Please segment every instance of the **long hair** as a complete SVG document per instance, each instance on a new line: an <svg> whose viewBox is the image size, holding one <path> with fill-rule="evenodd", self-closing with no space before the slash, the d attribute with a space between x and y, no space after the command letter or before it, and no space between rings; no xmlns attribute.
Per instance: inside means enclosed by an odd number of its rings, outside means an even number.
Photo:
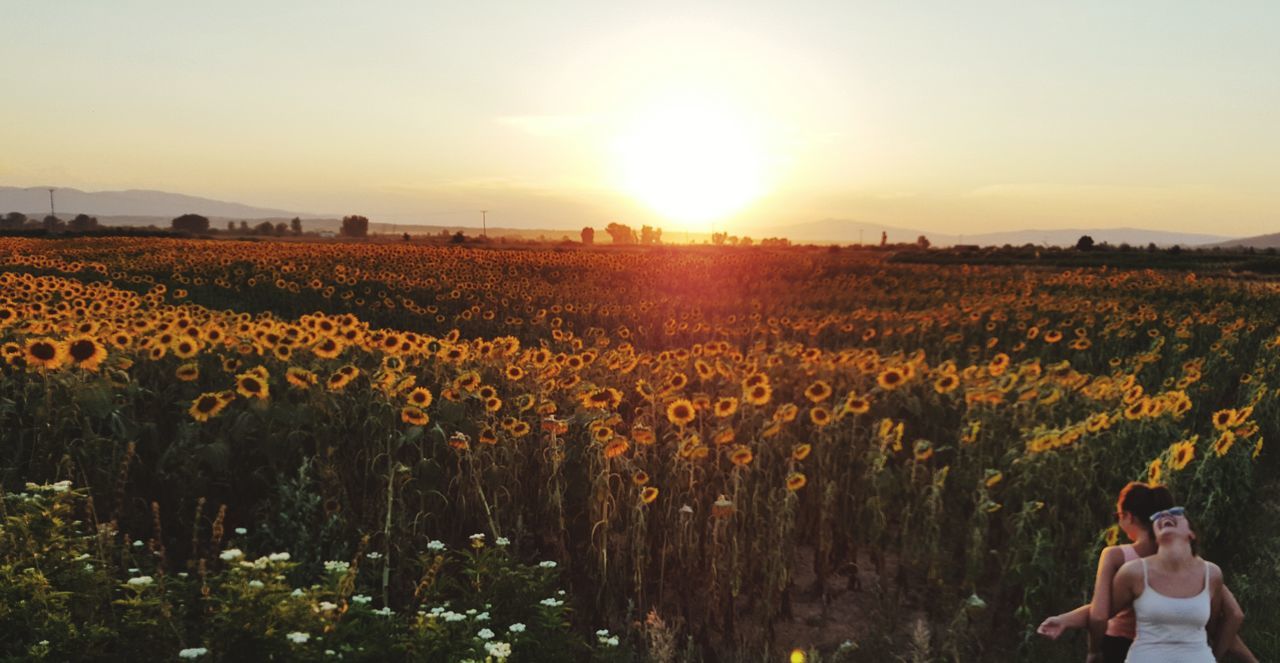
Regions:
<svg viewBox="0 0 1280 663"><path fill-rule="evenodd" d="M1154 486L1141 482L1134 481L1127 484L1120 492L1116 503L1117 513L1128 511L1147 531L1154 541L1154 525L1150 521L1151 515L1174 506L1174 499L1167 487L1158 485Z"/></svg>

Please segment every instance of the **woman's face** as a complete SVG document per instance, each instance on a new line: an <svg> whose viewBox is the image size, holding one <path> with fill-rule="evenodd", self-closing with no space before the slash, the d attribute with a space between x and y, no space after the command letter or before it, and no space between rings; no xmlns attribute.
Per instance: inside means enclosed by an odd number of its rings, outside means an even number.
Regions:
<svg viewBox="0 0 1280 663"><path fill-rule="evenodd" d="M1158 540L1171 540L1177 538L1189 540L1194 539L1194 534L1185 515L1173 515L1163 512L1153 523L1154 531Z"/></svg>

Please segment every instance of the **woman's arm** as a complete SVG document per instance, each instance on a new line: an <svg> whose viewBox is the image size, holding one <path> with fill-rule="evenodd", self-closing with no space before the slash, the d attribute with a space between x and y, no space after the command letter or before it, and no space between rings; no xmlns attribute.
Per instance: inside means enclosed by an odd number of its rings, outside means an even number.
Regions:
<svg viewBox="0 0 1280 663"><path fill-rule="evenodd" d="M1111 614L1113 615L1131 606L1137 594L1136 585L1141 583L1141 573L1140 560L1134 560L1123 565L1115 574L1110 595L1111 603Z"/></svg>
<svg viewBox="0 0 1280 663"><path fill-rule="evenodd" d="M1221 618L1236 618L1242 625L1244 618L1244 614L1233 594L1224 583L1221 588ZM1238 634L1239 625L1237 625L1237 634L1229 646L1228 652L1234 659L1250 663L1258 663L1257 659L1245 644ZM1215 642L1221 639L1222 634L1220 625L1215 631Z"/></svg>
<svg viewBox="0 0 1280 663"><path fill-rule="evenodd" d="M1108 547L1103 549L1099 559L1088 617L1089 637L1089 653L1094 654L1100 653L1108 621L1118 610L1113 609L1112 584L1118 570L1123 563L1124 557L1122 550L1115 547Z"/></svg>
<svg viewBox="0 0 1280 663"><path fill-rule="evenodd" d="M1221 570L1214 564L1206 562L1209 566L1210 576L1210 582L1213 587L1211 606L1212 615L1216 617L1218 625L1214 640L1214 657L1222 660L1237 640L1238 632L1243 620L1243 614L1237 603L1234 610L1229 607L1226 600Z"/></svg>
<svg viewBox="0 0 1280 663"><path fill-rule="evenodd" d="M1037 629L1037 633L1050 639L1055 640L1068 630L1087 628L1088 624L1090 605L1085 604L1069 612L1049 617L1042 622Z"/></svg>

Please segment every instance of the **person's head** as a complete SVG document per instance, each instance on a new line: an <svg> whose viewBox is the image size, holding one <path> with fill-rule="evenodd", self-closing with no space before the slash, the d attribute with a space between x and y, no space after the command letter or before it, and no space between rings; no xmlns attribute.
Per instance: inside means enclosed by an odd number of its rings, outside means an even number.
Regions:
<svg viewBox="0 0 1280 663"><path fill-rule="evenodd" d="M1183 507L1173 507L1156 512L1151 517L1151 522L1158 546L1164 547L1174 542L1184 540L1191 546L1192 554L1196 553L1196 535L1188 515Z"/></svg>
<svg viewBox="0 0 1280 663"><path fill-rule="evenodd" d="M1151 515L1174 506L1174 500L1169 490L1163 486L1153 486L1140 482L1130 482L1120 491L1116 504L1116 513L1118 525L1131 540L1137 540L1144 531L1154 540L1155 536Z"/></svg>

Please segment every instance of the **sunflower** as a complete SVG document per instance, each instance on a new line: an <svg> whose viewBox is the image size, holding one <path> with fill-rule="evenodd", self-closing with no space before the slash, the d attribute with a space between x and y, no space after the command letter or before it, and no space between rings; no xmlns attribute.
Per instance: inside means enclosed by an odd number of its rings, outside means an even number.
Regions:
<svg viewBox="0 0 1280 663"><path fill-rule="evenodd" d="M804 443L805 444L800 444L793 447L792 455L792 459L797 462L803 461L810 455L812 448L810 444Z"/></svg>
<svg viewBox="0 0 1280 663"><path fill-rule="evenodd" d="M486 426L480 430L477 438L480 443L490 445L495 445L498 440L496 432L492 427Z"/></svg>
<svg viewBox="0 0 1280 663"><path fill-rule="evenodd" d="M905 375L901 369L896 367L891 367L881 372L877 377L877 383L882 389L891 390L898 388L905 380Z"/></svg>
<svg viewBox="0 0 1280 663"><path fill-rule="evenodd" d="M236 376L236 391L243 396L247 398L252 398L267 399L269 396L269 386L267 382L261 378L259 373L251 371Z"/></svg>
<svg viewBox="0 0 1280 663"><path fill-rule="evenodd" d="M470 448L470 437L464 433L459 431L451 435L447 443L453 448L460 451L464 451Z"/></svg>
<svg viewBox="0 0 1280 663"><path fill-rule="evenodd" d="M405 423L416 426L425 426L429 421L429 416L419 408L411 405L408 405L401 408L401 420Z"/></svg>
<svg viewBox="0 0 1280 663"><path fill-rule="evenodd" d="M803 473L797 472L791 472L786 479L786 487L788 491L793 492L800 490L807 484L807 478Z"/></svg>
<svg viewBox="0 0 1280 663"><path fill-rule="evenodd" d="M504 374L506 378L511 381L519 381L524 377L525 371L520 366L514 365L510 365L506 367Z"/></svg>
<svg viewBox="0 0 1280 663"><path fill-rule="evenodd" d="M1231 430L1223 430L1220 435L1215 441L1212 446L1214 453L1220 458L1230 451L1236 440L1236 435Z"/></svg>
<svg viewBox="0 0 1280 663"><path fill-rule="evenodd" d="M183 338L172 345L173 351L175 355L183 359L189 359L194 357L201 351L201 345L197 340L190 338Z"/></svg>
<svg viewBox="0 0 1280 663"><path fill-rule="evenodd" d="M62 342L46 337L29 340L25 345L23 357L27 366L31 368L37 368L49 370L60 368L66 360L67 355L66 347Z"/></svg>
<svg viewBox="0 0 1280 663"><path fill-rule="evenodd" d="M95 372L107 356L107 350L99 340L93 337L85 335L80 335L68 339L65 344L67 359L76 367Z"/></svg>
<svg viewBox="0 0 1280 663"><path fill-rule="evenodd" d="M296 388L303 389L307 388L318 383L318 376L313 372L309 370L294 366L289 366L286 371L286 379L288 383Z"/></svg>
<svg viewBox="0 0 1280 663"><path fill-rule="evenodd" d="M841 414L852 414L857 415L864 414L869 411L871 404L870 400L855 393L851 392L847 396L844 403Z"/></svg>
<svg viewBox="0 0 1280 663"><path fill-rule="evenodd" d="M1170 465L1173 470L1182 470L1194 459L1196 450L1195 438L1175 443L1170 448Z"/></svg>
<svg viewBox="0 0 1280 663"><path fill-rule="evenodd" d="M951 392L957 388L960 382L958 377L952 373L947 373L938 378L934 384L934 389L937 394L946 394Z"/></svg>
<svg viewBox="0 0 1280 663"><path fill-rule="evenodd" d="M646 472L642 470L637 470L631 475L632 483L637 486L644 486L649 482L650 478Z"/></svg>
<svg viewBox="0 0 1280 663"><path fill-rule="evenodd" d="M1150 462L1147 473L1147 483L1153 486L1157 486L1161 485L1161 481L1163 474L1163 460L1159 457Z"/></svg>
<svg viewBox="0 0 1280 663"><path fill-rule="evenodd" d="M199 379L199 369L197 364L193 362L189 362L181 365L175 371L175 376L179 381L190 382Z"/></svg>
<svg viewBox="0 0 1280 663"><path fill-rule="evenodd" d="M744 394L743 399L750 404L757 406L763 406L770 402L772 395L772 389L767 382L748 387Z"/></svg>
<svg viewBox="0 0 1280 663"><path fill-rule="evenodd" d="M325 359L332 359L341 355L345 349L344 343L335 339L327 337L323 338L311 348L312 352L318 357Z"/></svg>
<svg viewBox="0 0 1280 663"><path fill-rule="evenodd" d="M615 438L606 445L603 450L603 454L606 459L611 459L621 455L627 451L630 446L626 439L620 436Z"/></svg>
<svg viewBox="0 0 1280 663"><path fill-rule="evenodd" d="M754 455L750 448L743 446L738 446L731 452L729 457L731 462L736 466L743 467L750 464L754 460Z"/></svg>
<svg viewBox="0 0 1280 663"><path fill-rule="evenodd" d="M915 442L913 446L913 457L918 462L924 462L930 459L934 454L934 450L931 443L926 440L920 439Z"/></svg>
<svg viewBox="0 0 1280 663"><path fill-rule="evenodd" d="M736 436L736 432L732 426L724 426L716 431L713 436L713 441L717 446L721 446L733 442Z"/></svg>
<svg viewBox="0 0 1280 663"><path fill-rule="evenodd" d="M339 370L330 375L326 382L327 389L334 392L343 390L356 376L356 374Z"/></svg>
<svg viewBox="0 0 1280 663"><path fill-rule="evenodd" d="M418 408L425 408L431 405L433 401L433 395L429 390L423 387L416 387L407 395L406 399L409 404Z"/></svg>
<svg viewBox="0 0 1280 663"><path fill-rule="evenodd" d="M810 410L809 415L810 421L817 427L824 427L830 423L832 419L832 413L828 408L821 406L816 406Z"/></svg>
<svg viewBox="0 0 1280 663"><path fill-rule="evenodd" d="M667 418L672 424L682 427L686 426L696 418L696 411L692 403L687 399L677 399L669 404L666 410Z"/></svg>
<svg viewBox="0 0 1280 663"><path fill-rule="evenodd" d="M733 415L737 411L739 403L738 399L734 397L721 397L716 400L713 407L713 411L716 417L722 418L726 418Z"/></svg>
<svg viewBox="0 0 1280 663"><path fill-rule="evenodd" d="M1256 442L1253 450L1251 454L1251 459L1257 459L1261 452L1263 448L1263 438L1260 437Z"/></svg>
<svg viewBox="0 0 1280 663"><path fill-rule="evenodd" d="M639 444L647 446L652 445L656 442L656 437L651 427L641 424L637 424L631 428L631 437Z"/></svg>
<svg viewBox="0 0 1280 663"><path fill-rule="evenodd" d="M984 486L989 489L993 488L1003 480L1003 474L999 470L989 469L985 471L984 480Z"/></svg>
<svg viewBox="0 0 1280 663"><path fill-rule="evenodd" d="M1120 530L1118 525L1112 525L1104 531L1104 541L1107 546L1115 546L1119 541Z"/></svg>
<svg viewBox="0 0 1280 663"><path fill-rule="evenodd" d="M219 392L210 392L201 395L194 400L188 411L191 416L198 422L206 422L211 418L218 415L226 406L230 401L226 399Z"/></svg>
<svg viewBox="0 0 1280 663"><path fill-rule="evenodd" d="M1062 340L1063 336L1062 332L1058 330L1050 330L1044 334L1043 339L1047 344L1054 344Z"/></svg>
<svg viewBox="0 0 1280 663"><path fill-rule="evenodd" d="M656 500L659 494L658 488L651 486L646 486L641 490L640 497L642 504L650 504Z"/></svg>
<svg viewBox="0 0 1280 663"><path fill-rule="evenodd" d="M822 380L818 380L811 384L804 392L805 397L815 404L820 403L828 399L832 394L832 388L828 383Z"/></svg>
<svg viewBox="0 0 1280 663"><path fill-rule="evenodd" d="M622 393L617 389L610 387L603 387L605 388L592 389L585 392L581 397L581 402L584 407L592 409L610 409L615 408L621 403L622 397Z"/></svg>

